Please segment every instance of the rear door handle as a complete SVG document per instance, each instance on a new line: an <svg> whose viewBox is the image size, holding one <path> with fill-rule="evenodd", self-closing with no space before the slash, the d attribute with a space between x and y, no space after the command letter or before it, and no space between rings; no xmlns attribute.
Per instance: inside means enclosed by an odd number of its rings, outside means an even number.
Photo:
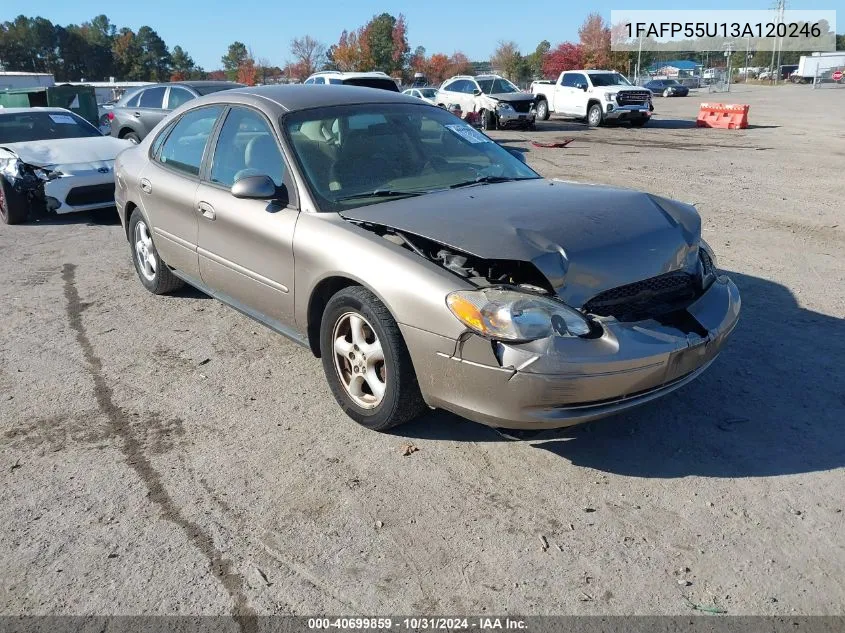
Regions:
<svg viewBox="0 0 845 633"><path fill-rule="evenodd" d="M204 217L209 220L214 220L216 216L214 209L211 205L205 202L199 202L197 206L198 210L202 215Z"/></svg>
<svg viewBox="0 0 845 633"><path fill-rule="evenodd" d="M143 192L148 194L152 192L152 187L151 183L148 179L144 178L143 177L140 181L140 185Z"/></svg>

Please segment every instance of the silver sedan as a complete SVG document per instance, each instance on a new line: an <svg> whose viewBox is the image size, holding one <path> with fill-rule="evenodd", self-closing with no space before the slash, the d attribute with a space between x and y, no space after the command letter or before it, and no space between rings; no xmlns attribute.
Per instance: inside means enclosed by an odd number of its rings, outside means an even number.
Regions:
<svg viewBox="0 0 845 633"><path fill-rule="evenodd" d="M117 204L141 284L154 293L166 293L187 282L310 349L320 359L335 399L349 416L370 429L383 430L416 417L428 408L442 408L487 425L517 428L555 428L612 414L656 399L693 380L714 361L737 323L741 301L736 286L716 268L716 257L701 237L701 220L692 206L646 193L543 179L517 156L448 112L414 98L379 90L342 86L270 86L227 91L190 101L157 126L141 144L121 154L117 162Z"/></svg>

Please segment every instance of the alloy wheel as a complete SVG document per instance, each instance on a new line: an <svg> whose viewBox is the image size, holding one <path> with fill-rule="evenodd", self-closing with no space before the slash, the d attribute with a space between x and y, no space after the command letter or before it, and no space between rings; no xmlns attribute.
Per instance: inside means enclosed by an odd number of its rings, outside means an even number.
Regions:
<svg viewBox="0 0 845 633"><path fill-rule="evenodd" d="M155 255L155 248L153 244L149 230L144 221L137 221L134 232L135 250L139 270L144 277L149 281L155 280L157 269L157 261Z"/></svg>
<svg viewBox="0 0 845 633"><path fill-rule="evenodd" d="M346 312L337 319L332 334L334 357L334 367L347 393L355 404L365 409L373 409L382 402L386 389L386 369L383 348L373 327L362 315L356 312Z"/></svg>

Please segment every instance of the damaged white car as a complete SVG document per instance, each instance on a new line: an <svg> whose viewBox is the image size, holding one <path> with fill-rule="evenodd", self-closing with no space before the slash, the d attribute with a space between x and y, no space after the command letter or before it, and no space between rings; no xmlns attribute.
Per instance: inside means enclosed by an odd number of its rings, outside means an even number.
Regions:
<svg viewBox="0 0 845 633"><path fill-rule="evenodd" d="M132 145L129 141L102 135L94 126L70 111L58 108L0 108L0 219L7 224L23 223L33 211L59 214L104 209L114 206L114 160L119 153Z"/></svg>

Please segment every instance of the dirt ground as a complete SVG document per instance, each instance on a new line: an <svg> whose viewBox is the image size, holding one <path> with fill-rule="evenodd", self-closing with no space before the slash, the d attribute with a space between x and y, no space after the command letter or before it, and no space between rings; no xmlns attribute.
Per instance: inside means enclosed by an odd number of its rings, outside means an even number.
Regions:
<svg viewBox="0 0 845 633"><path fill-rule="evenodd" d="M699 381L632 413L524 441L509 441L492 430L437 411L389 436L363 430L340 413L311 354L195 290L157 299L138 283L120 226L81 216L0 229L0 614L520 614L687 614L691 603L719 606L731 614L843 614L845 593L845 90L737 86L732 94L656 100L657 116L647 128L592 128L559 119L541 123L537 132L492 132L505 146L525 149L528 162L545 176L637 187L697 204L704 219L704 235L744 294L742 320L727 350ZM700 101L750 103L750 130L697 130L693 123ZM530 140L576 139L567 149L537 149ZM410 441L420 450L404 457L399 449Z"/></svg>

